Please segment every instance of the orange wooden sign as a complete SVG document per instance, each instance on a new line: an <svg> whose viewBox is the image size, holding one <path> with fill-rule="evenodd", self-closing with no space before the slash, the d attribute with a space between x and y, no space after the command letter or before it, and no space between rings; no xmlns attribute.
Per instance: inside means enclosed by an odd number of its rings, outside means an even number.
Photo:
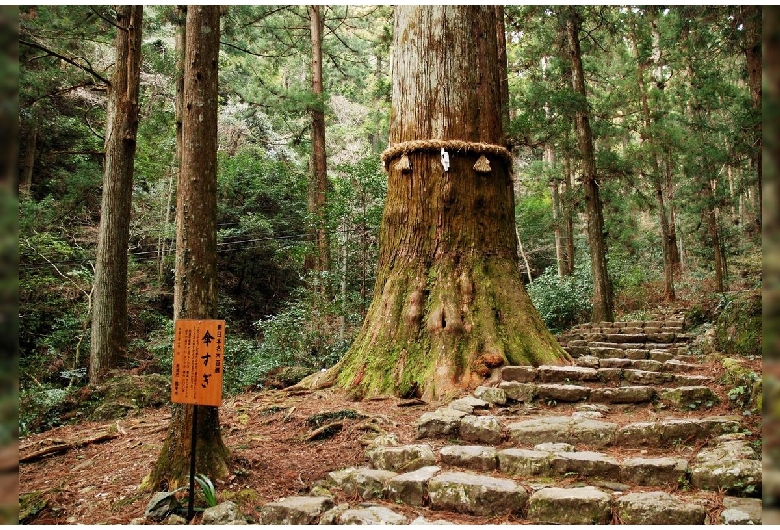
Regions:
<svg viewBox="0 0 780 530"><path fill-rule="evenodd" d="M185 319L175 321L173 371L171 393L171 400L175 403L216 406L220 406L222 398L222 383L224 368L224 352L225 320L207 320Z"/></svg>

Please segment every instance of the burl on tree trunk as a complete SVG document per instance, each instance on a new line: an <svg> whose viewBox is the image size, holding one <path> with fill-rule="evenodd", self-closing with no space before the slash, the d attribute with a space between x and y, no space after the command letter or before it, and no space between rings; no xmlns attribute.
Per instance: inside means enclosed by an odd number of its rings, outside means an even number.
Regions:
<svg viewBox="0 0 780 530"><path fill-rule="evenodd" d="M396 12L393 95L389 149L383 155L388 177L388 193L380 235L380 253L374 297L361 330L347 355L318 380L320 385L334 383L361 397L380 395L421 396L433 400L482 383L500 365L559 364L569 359L542 322L525 291L517 261L513 188L509 170L511 161L504 141L496 30L496 10L489 6L398 6ZM442 163L442 146L450 159L448 169Z"/></svg>

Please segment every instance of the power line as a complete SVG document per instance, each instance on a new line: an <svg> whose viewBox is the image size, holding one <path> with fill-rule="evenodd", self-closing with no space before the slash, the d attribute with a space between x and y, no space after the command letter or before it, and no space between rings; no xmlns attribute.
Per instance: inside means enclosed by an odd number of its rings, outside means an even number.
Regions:
<svg viewBox="0 0 780 530"><path fill-rule="evenodd" d="M262 247L251 243L275 241L281 241L291 243L305 243L310 241L308 233L299 233L297 234L283 235L234 241L223 241L217 243L217 253L222 254L239 251L256 249ZM53 264L58 266L71 265L87 265L93 262L89 259L69 260L57 262L40 262L20 263L18 269L28 271L50 268ZM165 248L161 253L159 247L155 250L136 252L130 251L128 255L133 257L136 262L155 261L159 255L168 256L175 253L176 247ZM353 233L364 233L368 230L361 228L353 229L338 229L331 232L344 234Z"/></svg>

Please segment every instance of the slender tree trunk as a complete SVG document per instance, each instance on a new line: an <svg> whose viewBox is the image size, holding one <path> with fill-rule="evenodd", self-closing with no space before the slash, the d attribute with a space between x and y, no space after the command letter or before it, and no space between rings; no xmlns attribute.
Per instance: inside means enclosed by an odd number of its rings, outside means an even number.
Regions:
<svg viewBox="0 0 780 530"><path fill-rule="evenodd" d="M708 182L703 182L701 187L702 193L702 198L705 204L705 209L703 213L707 229L708 241L712 245L714 252L715 292L722 292L726 289L724 280L726 264L721 241L716 211L714 204L713 190Z"/></svg>
<svg viewBox="0 0 780 530"><path fill-rule="evenodd" d="M220 6L188 6L186 18L186 42L182 120L181 167L178 187L176 216L177 236L174 302L174 319L214 319L218 317L216 236L217 148L217 107L219 31ZM184 483L189 474L190 436L193 425L193 405L174 405L168 433L152 474L151 484L157 490L164 486L172 490ZM226 476L228 452L222 441L217 407L199 406L197 420L196 471L214 479Z"/></svg>
<svg viewBox="0 0 780 530"><path fill-rule="evenodd" d="M311 135L312 143L312 155L311 162L312 172L309 187L309 211L314 220L313 238L316 243L316 256L309 256L306 262L306 269L322 272L329 270L330 266L330 257L329 238L326 223L326 206L328 186L325 144L325 126L323 92L322 47L322 39L323 21L320 14L320 5L310 6L312 58L311 66L312 82L312 93L316 100L311 109L312 131Z"/></svg>
<svg viewBox="0 0 780 530"><path fill-rule="evenodd" d="M170 217L172 200L175 193L174 183L178 182L181 168L183 99L184 81L183 77L186 41L186 6L176 6L175 13L175 23L176 27L175 44L176 63L175 68L176 88L174 105L175 111L176 143L176 150L173 170L170 177L164 217L163 232L160 248L161 256L158 273L159 280L162 284L164 277L165 247L167 243L167 233Z"/></svg>
<svg viewBox="0 0 780 530"><path fill-rule="evenodd" d="M566 259L564 253L561 214L559 187L559 181L555 178L551 178L549 183L550 187L552 207L553 225L556 254L556 260L558 276L562 278L566 275ZM548 144L545 147L544 157L546 165L552 170L555 165L555 155L552 145Z"/></svg>
<svg viewBox="0 0 780 530"><path fill-rule="evenodd" d="M27 136L25 143L25 153L19 185L19 194L25 196L30 196L34 169L37 144L38 128L38 119L33 106L32 116L28 124Z"/></svg>
<svg viewBox="0 0 780 530"><path fill-rule="evenodd" d="M706 232L704 243L713 248L714 256L715 292L723 292L725 288L725 281L726 259L721 240L717 210L717 205L713 180L717 172L712 161L702 145L698 154L699 163L692 178L700 191L702 209L701 213ZM687 68L692 90L689 107L694 131L700 134L704 131L704 125L709 109L705 108L706 102L700 101L699 94L696 89L701 83L693 63L693 51L689 43L687 62ZM686 41L695 45L696 41L694 30L685 36Z"/></svg>
<svg viewBox="0 0 780 530"><path fill-rule="evenodd" d="M490 172L481 172L474 167L483 154L466 149L444 148L450 164L445 168L439 142L458 141L502 146L504 140L495 9L491 6L422 6L400 5L396 7L390 149L402 149L402 142L422 142L407 152L386 152L388 191L380 236L380 252L374 296L362 329L343 360L323 376L306 381L306 385L338 384L358 396L393 394L403 396L420 395L428 399L441 398L482 383L493 368L505 364L537 365L561 362L568 358L543 324L524 289L518 265L514 218L514 198L507 151L495 150L486 152Z"/></svg>
<svg viewBox="0 0 780 530"><path fill-rule="evenodd" d="M174 176L178 169L171 168L166 197L166 201L162 217L163 221L161 232L158 242L158 281L162 284L165 277L165 268L164 268L166 253L168 227L170 222L170 217L172 201L174 190Z"/></svg>
<svg viewBox="0 0 780 530"><path fill-rule="evenodd" d="M606 264L607 245L605 240L603 216L596 171L593 137L589 121L589 114L581 55L579 35L581 23L579 14L574 7L568 7L565 25L572 72L572 88L579 98L575 119L577 136L582 159L583 183L586 204L588 239L590 247L591 264L594 286L592 302L592 322L613 321L613 307L611 287Z"/></svg>
<svg viewBox="0 0 780 530"><path fill-rule="evenodd" d="M573 213L574 207L573 202L573 175L570 152L567 147L564 151L564 167L565 179L563 183L564 189L562 204L562 214L564 218L565 227L566 265L565 273L569 276L573 275L574 271L575 248L574 243L574 232ZM566 134L568 144L568 131Z"/></svg>
<svg viewBox="0 0 780 530"><path fill-rule="evenodd" d="M745 38L744 51L748 73L748 84L750 91L752 104L755 112L760 116L762 108L762 6L740 6L739 9L743 22ZM762 193L762 122L759 118L756 131L755 144L751 153L751 162L757 173L758 202L757 229L760 234L762 223L762 211L761 207Z"/></svg>
<svg viewBox="0 0 780 530"><path fill-rule="evenodd" d="M672 261L671 250L674 246L671 241L669 228L670 224L667 215L662 183L664 179L661 173L661 167L659 162L660 154L656 152L654 139L652 133L652 126L650 110L644 76L645 66L640 57L637 43L636 32L631 32L633 51L637 61L637 78L644 123L644 130L641 136L643 141L647 143L650 151L651 171L651 178L656 196L661 237L664 275L664 300L669 301L675 301L674 274L674 267ZM652 25L655 21L655 8L651 6L649 9Z"/></svg>
<svg viewBox="0 0 780 530"><path fill-rule="evenodd" d="M673 165L671 161L671 155L668 151L663 159L664 163L665 173L664 190L666 195L669 199L668 203L669 219L669 247L670 257L673 273L677 275L681 274L684 268L682 253L682 241L678 245L676 215L675 214L675 199L673 177Z"/></svg>
<svg viewBox="0 0 780 530"><path fill-rule="evenodd" d="M554 233L556 254L556 259L558 276L562 278L566 275L567 269L566 258L563 243L564 237L561 224L559 184L554 178L550 182Z"/></svg>
<svg viewBox="0 0 780 530"><path fill-rule="evenodd" d="M127 353L127 270L133 173L139 115L139 94L143 11L141 6L117 6L116 65L109 90L107 131L105 143L105 167L95 271L90 352L89 379L92 384L103 380L109 370L117 367Z"/></svg>
<svg viewBox="0 0 780 530"><path fill-rule="evenodd" d="M523 247L522 241L519 234L519 230L515 227L516 234L518 245L518 256L522 261L524 265L529 284L533 284L533 279L530 265Z"/></svg>

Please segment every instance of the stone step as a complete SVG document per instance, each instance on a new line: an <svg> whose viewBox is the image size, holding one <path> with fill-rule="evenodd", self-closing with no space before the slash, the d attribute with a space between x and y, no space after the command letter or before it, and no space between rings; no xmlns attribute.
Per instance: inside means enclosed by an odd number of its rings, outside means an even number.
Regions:
<svg viewBox="0 0 780 530"><path fill-rule="evenodd" d="M649 359L662 362L673 359L683 362L688 362L701 359L687 353L687 349L683 349L679 347L657 348L649 348L621 347L630 345L621 345L613 343L607 346L563 346L562 348L571 356L575 359L584 356L592 356L598 358L625 358L637 360Z"/></svg>
<svg viewBox="0 0 780 530"><path fill-rule="evenodd" d="M533 493L529 500L528 513L528 519L535 523L572 525L579 524L608 524L612 519L612 496L608 493L592 486L572 488L561 488L557 487L543 488Z"/></svg>
<svg viewBox="0 0 780 530"><path fill-rule="evenodd" d="M431 509L486 516L497 516L510 515L519 516L524 512L529 496L524 488L512 480L465 472L445 472L433 477L428 483L428 498Z"/></svg>
<svg viewBox="0 0 780 530"><path fill-rule="evenodd" d="M694 385L666 388L658 388L647 385L635 385L617 386L621 382L619 370L615 369L612 381L616 386L611 387L591 387L584 385L545 383L522 383L511 381L501 382L497 390L503 391L508 401L529 403L535 400L547 402L566 403L590 402L612 404L649 403L658 398L662 402L680 409L695 409L701 407L709 407L718 402L718 398L707 385Z"/></svg>
<svg viewBox="0 0 780 530"><path fill-rule="evenodd" d="M266 504L261 511L260 520L261 524L306 525L316 524L322 514L334 507L333 499L328 496L296 496L281 499L277 501Z"/></svg>
<svg viewBox="0 0 780 530"><path fill-rule="evenodd" d="M712 378L707 376L675 373L671 370L677 365L671 364L667 370L661 370L663 364L657 361L621 359L609 358L603 363L599 360L600 368L573 366L549 366L545 365L537 367L515 366L506 366L501 369L501 382L538 383L596 383L619 384L623 382L644 385L704 385L712 382ZM483 399L483 397L475 392L476 397ZM481 392L488 390L477 390ZM627 365L632 367L623 367ZM488 387L479 387L483 389Z"/></svg>
<svg viewBox="0 0 780 530"><path fill-rule="evenodd" d="M532 448L450 445L439 449L436 465L417 466L434 452L429 445L380 446L369 449L366 454L371 462L387 468L349 468L331 472L327 480L316 483L309 496L290 497L266 504L261 510L260 523L266 524L410 524L410 517L392 509L399 504L441 512L445 518L434 521L417 517L411 524L448 524L446 512L489 518L510 516L538 524L608 524L612 522L627 524L761 524L761 492L762 464L759 456L742 433L715 436L700 452L689 457L645 457L638 451L627 451L623 442L617 456L591 450L575 450L574 445L558 442L536 443ZM707 513L717 514L716 498L693 493L693 499L660 491L623 492L629 489L663 487L682 483L693 488L753 498L724 497L722 501L723 512L708 521ZM683 437L686 443L691 443L691 420L665 420L653 434L666 438ZM571 441L584 442L584 429L577 430L573 424L589 422L592 431L595 423L574 416L539 418L544 423L565 426ZM354 500L335 506L335 487ZM712 427L714 419L700 420L699 430L708 421ZM571 483L572 476L589 484ZM415 469L399 475L394 469ZM722 426L708 431L712 435L723 430ZM632 434L648 435L637 427ZM560 487L557 480L565 480L568 486ZM461 468L454 471L443 466Z"/></svg>
<svg viewBox="0 0 780 530"><path fill-rule="evenodd" d="M679 443L693 444L717 435L737 432L740 427L740 418L735 416L720 416L691 419L672 418L653 422L639 422L621 425L575 414L571 416L550 416L509 423L507 427L509 440L517 444L532 447L540 443L563 443L582 444L595 448L614 446L636 448L645 446L654 447L669 447Z"/></svg>
<svg viewBox="0 0 780 530"><path fill-rule="evenodd" d="M604 328L622 329L625 328L659 328L684 329L684 320L680 319L658 319L660 320L640 321L623 321L609 322L609 321L594 323L583 323L570 328L573 330L585 330L585 331Z"/></svg>
<svg viewBox="0 0 780 530"><path fill-rule="evenodd" d="M453 466L477 472L491 472L497 470L504 475L516 479L546 478L551 479L575 475L588 480L598 479L618 482L633 486L661 486L689 482L691 478L687 470L688 462L687 458L665 457L647 457L640 455L616 458L600 452L588 451L575 451L571 445L565 443L549 444L538 444L532 449L511 448L498 450L490 446L445 446L439 451L442 465ZM731 461L735 468L753 466L756 461L751 459L749 463ZM743 480L747 477L751 484L755 479L755 473L750 472L735 480ZM717 490L720 484L712 483L708 489ZM698 473L703 473L704 469L696 468Z"/></svg>
<svg viewBox="0 0 780 530"><path fill-rule="evenodd" d="M686 480L687 460L678 458L627 458L622 461L601 452L585 451L553 451L539 450L538 447L532 450L524 449L505 449L497 452L500 472L516 478L578 476L589 480L596 479L619 482L637 486L660 486Z"/></svg>
<svg viewBox="0 0 780 530"><path fill-rule="evenodd" d="M484 444L496 444L506 438L522 445L534 445L541 442L591 443L595 448L613 445L636 447L643 445L665 447L681 441L702 440L713 435L735 432L740 428L740 419L736 416L720 416L691 419L672 418L651 422L639 422L622 425L601 420L601 413L596 411L578 411L569 416L547 416L505 424L495 416L477 416L442 408L423 414L415 424L417 439L458 438L468 442ZM523 392L542 400L578 402L586 398L595 403L642 403L654 396L652 387L622 387L610 389L592 389L570 385L534 385L526 383L503 383L504 388L498 389L525 400L526 396L518 396ZM434 457L421 445L410 455L401 452L406 449L391 449L390 454L370 453L369 458L373 464L389 469L407 471L433 464ZM694 409L711 405L712 395L710 388L701 386L669 389L658 395L659 399L685 409ZM387 464L378 460L390 458Z"/></svg>
<svg viewBox="0 0 780 530"><path fill-rule="evenodd" d="M761 459L742 434L719 436L691 459L670 457L614 456L595 451L577 451L567 443L539 444L530 449L508 448L499 450L489 446L444 446L439 453L441 465L466 469L453 471L437 466L426 466L404 474L382 469L350 468L330 473L331 487L340 487L347 496L378 502L385 501L438 511L492 517L527 515L528 523L607 524L616 520L626 524L704 524L707 507L701 502L692 502L666 492L648 491L624 494L619 492L635 487L666 487L670 484L688 483L695 488L757 498L761 493ZM351 506L343 504L333 508L331 494L285 499L264 506L261 518L262 524L313 524L320 513L320 524L408 524L408 519L380 504ZM723 500L724 513L712 523L738 522L755 524L761 520L760 499L736 499ZM558 487L554 481L572 477L596 483L581 487ZM371 451L399 449L395 454L414 454L415 448L379 447Z"/></svg>
<svg viewBox="0 0 780 530"><path fill-rule="evenodd" d="M762 463L759 455L743 435L738 433L716 436L693 457L648 457L637 451L627 451L623 445L618 456L590 450L576 450L573 445L563 442L545 442L534 445L531 449L515 447L499 449L489 445L450 445L442 447L439 452L439 465L426 466L401 475L387 469L351 468L331 473L329 478L348 495L358 495L365 500L383 496L421 507L428 492L426 483L442 470L441 466L457 467L470 472L499 473L511 479L551 479L574 476L582 480L599 480L617 482L632 486L659 486L688 483L697 488L712 491L722 490L728 493L748 497L761 496Z"/></svg>
<svg viewBox="0 0 780 530"><path fill-rule="evenodd" d="M722 499L723 509L715 520L708 519L707 513L711 507L704 499L690 499L660 491L646 491L622 494L608 491L592 486L569 487L535 487L522 504L521 513L528 513L525 521L537 524L608 524L616 520L623 524L668 525L733 524L762 525L762 499L727 496ZM331 497L290 497L266 504L261 511L260 523L266 525L312 524L331 525L362 524L454 524L444 519L431 520L421 516L412 519L391 508L377 503L372 505L344 503L334 507ZM471 496L465 496L450 504L465 508L462 513L475 513L485 495L474 494L474 488L484 481L478 478L468 484L451 481L450 485Z"/></svg>
<svg viewBox="0 0 780 530"><path fill-rule="evenodd" d="M699 363L685 362L675 358L670 358L665 360L641 359L615 358L605 358L601 359L594 356L582 356L575 359L575 365L584 368L624 368L663 372L668 372L681 373L702 370L703 365Z"/></svg>
<svg viewBox="0 0 780 530"><path fill-rule="evenodd" d="M596 333L590 334L578 333L580 334L562 335L557 339L560 344L566 346L591 346L600 343L627 344L651 344L655 343L670 344L681 347L689 345L693 337L689 334L669 333Z"/></svg>
<svg viewBox="0 0 780 530"><path fill-rule="evenodd" d="M666 334L672 334L681 338L681 340L690 340L693 334L683 331L681 328L673 326L635 326L618 327L612 326L602 326L592 327L588 329L575 327L563 332L559 336L565 338L569 338L581 336L590 336L610 334L614 334L633 335L638 334L649 335L661 333Z"/></svg>

